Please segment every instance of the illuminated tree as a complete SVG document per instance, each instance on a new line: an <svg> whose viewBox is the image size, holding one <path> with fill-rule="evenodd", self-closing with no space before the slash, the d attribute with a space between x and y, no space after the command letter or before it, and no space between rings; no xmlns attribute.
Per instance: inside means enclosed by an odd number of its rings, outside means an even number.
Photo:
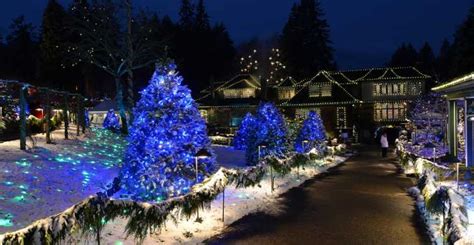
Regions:
<svg viewBox="0 0 474 245"><path fill-rule="evenodd" d="M254 131L248 137L247 141L246 156L248 164L256 164L260 158L263 158L267 156L271 156L282 157L286 153L288 140L287 141L288 130L284 118L273 103L261 103L258 108L255 118L256 126ZM260 147L260 155L259 152L259 146L266 146L264 147Z"/></svg>
<svg viewBox="0 0 474 245"><path fill-rule="evenodd" d="M254 133L256 125L255 121L255 117L250 113L247 113L243 120L242 121L240 126L238 130L235 135L233 142L234 148L240 150L246 150L249 137L250 134Z"/></svg>
<svg viewBox="0 0 474 245"><path fill-rule="evenodd" d="M113 109L109 110L103 122L103 128L106 129L113 131L117 131L120 130L120 122L118 117L115 113Z"/></svg>
<svg viewBox="0 0 474 245"><path fill-rule="evenodd" d="M259 69L258 58L256 57L257 55L257 51L255 48L249 55L245 57L241 57L240 62L241 70L240 68L241 73L245 73L252 74L256 73Z"/></svg>
<svg viewBox="0 0 474 245"><path fill-rule="evenodd" d="M297 152L304 153L314 148L318 148L323 142L326 138L325 133L325 129L322 120L316 112L312 111L308 115L307 120L306 118L295 141L295 148Z"/></svg>
<svg viewBox="0 0 474 245"><path fill-rule="evenodd" d="M281 82L286 78L285 76L286 70L286 66L282 63L280 51L278 48L273 48L271 51L271 56L267 59L270 64L270 69L267 80L267 84L277 84Z"/></svg>
<svg viewBox="0 0 474 245"><path fill-rule="evenodd" d="M155 200L161 200L189 192L191 186L203 180L207 174L215 168L215 157L211 149L211 144L207 134L206 124L200 114L197 106L191 96L191 91L186 87L181 85L183 80L175 71L175 65L170 65L156 70L147 88L142 91L140 100L134 109L134 120L131 126L128 140L129 144L125 154L124 164L121 171L122 186L131 194L133 199L146 201ZM212 156L198 161L198 176L196 181L195 157L196 153L203 149L207 150Z"/></svg>

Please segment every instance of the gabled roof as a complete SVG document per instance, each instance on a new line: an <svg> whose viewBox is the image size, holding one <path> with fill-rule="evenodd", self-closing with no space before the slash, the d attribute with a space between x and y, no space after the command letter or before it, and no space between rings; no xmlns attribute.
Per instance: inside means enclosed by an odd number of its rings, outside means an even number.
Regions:
<svg viewBox="0 0 474 245"><path fill-rule="evenodd" d="M332 72L333 73L338 73L345 77L348 82L362 82L366 81L387 80L413 79L428 79L431 77L425 74L424 74L414 67L389 67L385 68L375 68L355 70L348 70L344 71Z"/></svg>
<svg viewBox="0 0 474 245"><path fill-rule="evenodd" d="M115 110L113 111L118 111L118 108L115 101L116 100L106 99L100 103L93 108L94 109L89 110L89 112L106 112L110 110L111 109Z"/></svg>
<svg viewBox="0 0 474 245"><path fill-rule="evenodd" d="M358 103L361 101L353 95L348 91L348 87L357 84L355 83L348 83L347 81L343 84L337 81L330 72L326 71L322 71L305 83L303 87L299 90L297 92L295 96L283 105L290 106L320 105L329 104L345 104ZM309 95L310 87L318 84L330 84L332 88L332 96L328 97L310 97ZM337 76L341 75L337 73L333 73Z"/></svg>
<svg viewBox="0 0 474 245"><path fill-rule="evenodd" d="M295 79L291 77L288 77L282 81L274 86L275 87L294 87L298 85L298 83Z"/></svg>

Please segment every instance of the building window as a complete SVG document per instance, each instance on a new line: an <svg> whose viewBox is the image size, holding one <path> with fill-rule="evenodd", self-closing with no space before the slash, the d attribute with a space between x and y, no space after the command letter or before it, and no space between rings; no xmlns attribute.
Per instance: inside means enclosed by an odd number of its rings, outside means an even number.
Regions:
<svg viewBox="0 0 474 245"><path fill-rule="evenodd" d="M293 98L295 95L295 89L293 88L280 88L278 92L278 96L279 100L287 100Z"/></svg>
<svg viewBox="0 0 474 245"><path fill-rule="evenodd" d="M373 96L397 96L406 95L406 89L405 82L400 82L398 83L373 83Z"/></svg>
<svg viewBox="0 0 474 245"><path fill-rule="evenodd" d="M384 103L376 103L374 106L374 120L378 122L383 121L402 121L406 120L406 110L407 108L406 103L402 102L388 102Z"/></svg>
<svg viewBox="0 0 474 245"><path fill-rule="evenodd" d="M254 88L247 88L243 89L227 89L223 91L224 98L232 99L235 98L255 98L256 96L256 89Z"/></svg>
<svg viewBox="0 0 474 245"><path fill-rule="evenodd" d="M347 127L347 114L346 107L337 107L336 110L336 117L337 129L346 129Z"/></svg>
<svg viewBox="0 0 474 245"><path fill-rule="evenodd" d="M296 109L295 113L295 117L298 118L302 119L306 119L309 112L312 111L313 111L321 115L321 109L319 108L302 108L300 109Z"/></svg>
<svg viewBox="0 0 474 245"><path fill-rule="evenodd" d="M206 124L208 121L208 111L206 110L200 110L201 117L205 120Z"/></svg>
<svg viewBox="0 0 474 245"><path fill-rule="evenodd" d="M416 96L421 95L423 92L423 82L413 82L409 84L409 95Z"/></svg>
<svg viewBox="0 0 474 245"><path fill-rule="evenodd" d="M331 97L332 93L332 84L314 84L309 87L309 96L310 98L321 97Z"/></svg>

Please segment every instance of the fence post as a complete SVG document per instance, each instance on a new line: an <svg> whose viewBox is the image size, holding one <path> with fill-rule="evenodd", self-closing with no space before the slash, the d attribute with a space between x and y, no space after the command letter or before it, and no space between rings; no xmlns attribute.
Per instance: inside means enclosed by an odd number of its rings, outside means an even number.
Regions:
<svg viewBox="0 0 474 245"><path fill-rule="evenodd" d="M64 97L63 113L64 127L65 127L64 132L65 139L68 139L68 128L69 124L68 109L68 94L66 93L65 92Z"/></svg>
<svg viewBox="0 0 474 245"><path fill-rule="evenodd" d="M21 84L20 91L20 117L20 149L22 150L26 150L26 109L27 103L25 93L25 89L27 88L25 85Z"/></svg>
<svg viewBox="0 0 474 245"><path fill-rule="evenodd" d="M80 97L78 94L76 97L76 104L77 102L76 109L76 128L77 128L76 132L76 136L80 136L81 117L80 115L81 111L80 101Z"/></svg>
<svg viewBox="0 0 474 245"><path fill-rule="evenodd" d="M49 89L46 89L46 101L45 105L46 121L46 143L48 144L52 144L50 132L51 122L51 112L50 97L50 93Z"/></svg>

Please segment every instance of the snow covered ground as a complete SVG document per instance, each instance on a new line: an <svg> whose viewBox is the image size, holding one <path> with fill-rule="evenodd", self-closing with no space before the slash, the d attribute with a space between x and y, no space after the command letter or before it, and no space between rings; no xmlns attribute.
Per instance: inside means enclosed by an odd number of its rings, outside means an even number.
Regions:
<svg viewBox="0 0 474 245"><path fill-rule="evenodd" d="M58 130L52 133L53 141L57 144L46 144L44 135L35 135L36 147L23 152L19 148L19 140L0 143L0 233L17 230L26 226L34 221L60 212L93 194L99 191L117 175L124 143L120 137L104 131L98 130L89 133L87 137L83 136L75 137L75 129L71 127L69 136L71 140L64 140L64 130ZM31 140L27 143L31 146Z"/></svg>
<svg viewBox="0 0 474 245"><path fill-rule="evenodd" d="M227 188L225 192L225 207L224 222L222 222L222 193L216 200L211 203L211 207L199 213L202 219L201 223L195 222L196 216L189 219L181 218L176 214L178 218L176 225L173 221L167 221L165 230L156 232L145 239L144 244L177 244L181 243L194 244L200 243L209 238L220 233L226 226L251 213L262 211L272 214L280 213L279 199L279 195L294 187L298 186L306 180L326 171L329 168L338 165L347 159L339 156L333 161L329 158L325 161L318 162L317 166L306 167L305 169L295 170L290 174L284 177L277 177L275 181L275 190L271 193L270 182L270 177L267 175L259 186L243 189L238 189L231 187ZM107 224L102 234L102 242L106 244L137 244L133 237L126 237L123 232L126 222L124 219L117 219ZM94 244L94 240L85 241L80 239L82 243Z"/></svg>
<svg viewBox="0 0 474 245"><path fill-rule="evenodd" d="M70 140L64 140L64 130L58 130L52 133L53 141L57 144L46 144L45 135L41 134L34 136L36 147L23 152L19 148L19 140L0 143L0 234L10 231L15 231L28 225L34 221L63 211L71 206L100 191L117 176L122 159L125 143L122 137L104 130L98 129L93 130L85 136L75 137L75 127L71 127L69 136ZM218 165L230 168L246 167L244 152L235 150L230 147L214 145L213 148L217 155ZM27 143L31 148L31 141Z"/></svg>

